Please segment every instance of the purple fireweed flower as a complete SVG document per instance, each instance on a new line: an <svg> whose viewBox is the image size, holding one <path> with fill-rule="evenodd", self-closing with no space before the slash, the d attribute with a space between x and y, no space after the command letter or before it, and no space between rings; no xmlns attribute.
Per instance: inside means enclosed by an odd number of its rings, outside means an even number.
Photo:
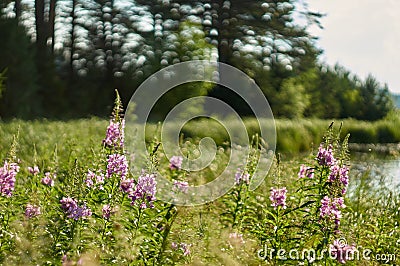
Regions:
<svg viewBox="0 0 400 266"><path fill-rule="evenodd" d="M73 214L70 215L72 219L78 220L80 218L84 217L88 217L92 215L92 211L85 204L81 207L78 207Z"/></svg>
<svg viewBox="0 0 400 266"><path fill-rule="evenodd" d="M180 248L182 251L184 256L188 256L190 254L190 250L189 247L191 246L185 243L180 243Z"/></svg>
<svg viewBox="0 0 400 266"><path fill-rule="evenodd" d="M179 156L172 156L169 162L170 162L169 167L172 170L177 170L181 169L182 164L183 160L183 157Z"/></svg>
<svg viewBox="0 0 400 266"><path fill-rule="evenodd" d="M343 185L342 194L345 194L349 183L349 174L348 176L349 169L347 166L339 167L338 165L334 165L330 168L330 172L331 171L327 181L331 183L335 182L337 180Z"/></svg>
<svg viewBox="0 0 400 266"><path fill-rule="evenodd" d="M356 249L355 245L349 245L339 238L338 240L334 240L333 244L330 245L329 250L331 254L332 257L342 264L346 263L346 261L353 259L353 255L356 250Z"/></svg>
<svg viewBox="0 0 400 266"><path fill-rule="evenodd" d="M236 173L235 174L235 184L238 185L242 182L248 184L249 184L250 179L250 175L247 173L246 173L239 168L238 168Z"/></svg>
<svg viewBox="0 0 400 266"><path fill-rule="evenodd" d="M34 167L28 167L28 169L29 173L33 175L37 175L40 171L38 167L38 166L35 165Z"/></svg>
<svg viewBox="0 0 400 266"><path fill-rule="evenodd" d="M312 179L314 176L314 169L310 167L306 166L304 164L300 166L300 169L298 175L299 178L303 178L307 177Z"/></svg>
<svg viewBox="0 0 400 266"><path fill-rule="evenodd" d="M271 206L273 206L275 210L278 206L280 206L284 209L286 209L286 195L287 191L286 187L280 188L276 188L276 189L272 187L271 190L270 195L270 199L272 203Z"/></svg>
<svg viewBox="0 0 400 266"><path fill-rule="evenodd" d="M61 207L65 212L66 213L68 218L72 219L77 220L80 218L87 217L91 216L92 214L91 210L84 204L82 207L78 206L78 205L77 201L69 197L64 197L60 200L61 206Z"/></svg>
<svg viewBox="0 0 400 266"><path fill-rule="evenodd" d="M88 187L92 187L94 185L94 181L96 177L96 174L90 170L88 170L88 171L85 182Z"/></svg>
<svg viewBox="0 0 400 266"><path fill-rule="evenodd" d="M154 207L153 203L156 199L155 195L156 193L156 185L157 183L155 179L155 175L153 174L142 174L138 179L135 189L132 193L127 196L131 199L131 204L133 205L138 201L139 201L140 207L144 209L148 207L152 208Z"/></svg>
<svg viewBox="0 0 400 266"><path fill-rule="evenodd" d="M103 190L104 189L102 185L104 184L104 175L100 172L96 173L90 170L88 170L88 172L86 176L85 182L87 186L88 187L92 187L96 186L101 190Z"/></svg>
<svg viewBox="0 0 400 266"><path fill-rule="evenodd" d="M94 185L93 179L89 177L85 180L85 182L88 188L89 187L93 187Z"/></svg>
<svg viewBox="0 0 400 266"><path fill-rule="evenodd" d="M74 209L78 207L78 206L77 202L73 199L69 197L64 197L60 200L61 206L61 207L64 211L68 212L72 212Z"/></svg>
<svg viewBox="0 0 400 266"><path fill-rule="evenodd" d="M27 204L25 212L25 216L28 218L32 218L41 214L40 207L35 205L29 204Z"/></svg>
<svg viewBox="0 0 400 266"><path fill-rule="evenodd" d="M182 181L180 181L174 180L173 185L173 191L178 192L187 193L188 191L188 186L189 188L188 182Z"/></svg>
<svg viewBox="0 0 400 266"><path fill-rule="evenodd" d="M192 246L185 243L183 243L183 242L178 245L176 242L172 242L171 244L171 248L174 250L177 250L178 248L182 251L184 256L188 256L190 254L190 250L189 247Z"/></svg>
<svg viewBox="0 0 400 266"><path fill-rule="evenodd" d="M54 173L52 177L50 172L46 172L45 175L46 176L42 178L41 181L42 184L53 187L54 185L54 179L56 176Z"/></svg>
<svg viewBox="0 0 400 266"><path fill-rule="evenodd" d="M344 203L344 199L341 197L332 199L327 196L326 196L321 200L320 217L323 218L327 218L330 220L334 220L337 227L340 223L340 219L342 218L341 209L346 207Z"/></svg>
<svg viewBox="0 0 400 266"><path fill-rule="evenodd" d="M107 170L106 177L109 178L114 174L118 175L122 180L126 178L128 171L128 162L125 155L117 154L113 154L109 156L107 160Z"/></svg>
<svg viewBox="0 0 400 266"><path fill-rule="evenodd" d="M340 166L336 165L332 165L334 166L331 166L330 171L331 171L327 181L332 183L333 182L336 180L339 174Z"/></svg>
<svg viewBox="0 0 400 266"><path fill-rule="evenodd" d="M115 122L114 120L110 120L110 123L107 129L106 133L106 137L103 141L103 145L104 144L110 147L119 148L123 148L124 144L124 136L125 120L123 119L122 118L121 122Z"/></svg>
<svg viewBox="0 0 400 266"><path fill-rule="evenodd" d="M112 209L110 205L108 204L107 204L103 206L102 211L102 215L104 219L109 219L111 215L112 211Z"/></svg>
<svg viewBox="0 0 400 266"><path fill-rule="evenodd" d="M129 194L133 193L134 191L135 180L131 179L125 179L121 181L120 186L121 190L126 193Z"/></svg>
<svg viewBox="0 0 400 266"><path fill-rule="evenodd" d="M344 166L339 169L339 179L344 186L347 187L349 183L349 178L348 171L349 173L349 168L345 166Z"/></svg>
<svg viewBox="0 0 400 266"><path fill-rule="evenodd" d="M125 179L121 181L120 186L121 190L126 193L130 194L134 192L134 188L135 182L133 179Z"/></svg>
<svg viewBox="0 0 400 266"><path fill-rule="evenodd" d="M333 166L336 162L336 161L333 155L333 149L332 145L329 145L328 148L325 149L322 144L319 147L318 153L316 158L319 164L319 165L326 166Z"/></svg>
<svg viewBox="0 0 400 266"><path fill-rule="evenodd" d="M0 167L0 192L1 196L10 197L11 197L15 187L16 177L17 173L18 173L20 168L17 163L9 163L5 160L3 167Z"/></svg>

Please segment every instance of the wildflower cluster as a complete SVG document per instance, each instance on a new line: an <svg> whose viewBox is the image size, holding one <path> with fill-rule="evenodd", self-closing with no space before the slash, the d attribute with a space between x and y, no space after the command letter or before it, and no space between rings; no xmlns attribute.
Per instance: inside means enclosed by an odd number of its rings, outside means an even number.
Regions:
<svg viewBox="0 0 400 266"><path fill-rule="evenodd" d="M24 230L32 243L32 247L37 247L37 240L43 246L41 233L48 233L55 237L47 238L52 243L46 243L46 252L46 263L68 265L84 265L86 253L91 253L91 247L101 247L102 255L98 260L100 264L143 264L164 265L167 260L165 252L168 235L178 212L176 205L166 203L155 206L157 187L156 167L146 169L138 176L132 176L128 167L128 156L124 149L124 132L125 122L121 117L120 103L115 109L104 139L97 149L91 149L92 153L82 161L75 157L73 165L62 161L55 149L54 154L54 163L50 166L39 167L37 161L45 163L47 159L38 158L35 150L34 163L25 169L29 177L21 182L24 187L10 205L6 199L1 200L2 196L12 197L17 175L20 169L19 162L14 164L15 152L10 152L9 160L0 165L0 236L0 264L11 255L5 253L11 251L11 254L26 254L24 245L15 244L14 230L21 228L16 226L10 228L10 224L21 225L29 230ZM173 178L175 191L187 193L189 186L182 178L187 172L181 170L183 158L175 155L170 162L170 167L165 169ZM123 233L124 246L136 244L138 239L144 239L145 244L140 246L140 256L133 256L128 263L125 257L115 253L122 245L115 243L122 238ZM190 254L190 245L183 243L177 244L179 259ZM30 263L43 264L40 260L25 262L30 258L26 255L20 264L25 265ZM125 219L119 216L120 210ZM50 223L44 220L50 218ZM21 204L22 208L15 206ZM18 251L12 251L16 247Z"/></svg>
<svg viewBox="0 0 400 266"><path fill-rule="evenodd" d="M336 161L333 155L333 147L330 143L327 148L323 148L325 147L321 144L319 148L318 153L316 158L319 164L319 165L324 166L329 166L327 167L333 166L336 162Z"/></svg>
<svg viewBox="0 0 400 266"><path fill-rule="evenodd" d="M112 213L113 213L116 211L108 204L104 205L103 204L102 211L102 217L105 219L109 219Z"/></svg>
<svg viewBox="0 0 400 266"><path fill-rule="evenodd" d="M11 197L15 187L16 177L17 173L18 173L20 168L17 163L13 163L13 162L9 163L5 160L3 167L0 167L0 192L1 196L10 197Z"/></svg>
<svg viewBox="0 0 400 266"><path fill-rule="evenodd" d="M72 219L77 220L84 217L88 217L92 215L91 209L84 205L81 208L78 204L76 200L70 197L64 197L60 200L61 206L61 207L67 215L68 218Z"/></svg>
<svg viewBox="0 0 400 266"><path fill-rule="evenodd" d="M41 212L40 207L35 205L29 204L27 204L25 212L25 216L28 218L32 218L37 216L41 214Z"/></svg>
<svg viewBox="0 0 400 266"><path fill-rule="evenodd" d="M177 170L181 169L183 160L183 157L179 156L172 156L169 162L170 162L169 167L172 170Z"/></svg>
<svg viewBox="0 0 400 266"><path fill-rule="evenodd" d="M35 165L36 166L30 167L28 167L29 174L30 172L32 175L36 175L40 172L39 167Z"/></svg>
<svg viewBox="0 0 400 266"><path fill-rule="evenodd" d="M44 177L41 179L41 183L45 185L53 187L54 185L54 180L56 177L56 176L54 173L53 176L50 172L46 172Z"/></svg>
<svg viewBox="0 0 400 266"><path fill-rule="evenodd" d="M107 170L106 177L109 178L114 174L115 174L121 178L122 180L125 179L128 173L128 162L126 156L121 154L113 154L109 156L107 160Z"/></svg>
<svg viewBox="0 0 400 266"><path fill-rule="evenodd" d="M85 182L88 188L89 187L96 187L101 190L104 190L103 183L104 185L104 174L99 171L97 173L90 170L88 170L88 172L86 176Z"/></svg>
<svg viewBox="0 0 400 266"><path fill-rule="evenodd" d="M123 148L124 146L124 136L125 120L121 118L121 121L116 121L114 117L110 122L109 126L107 127L106 136L102 143L106 145L106 146L116 148Z"/></svg>
<svg viewBox="0 0 400 266"><path fill-rule="evenodd" d="M300 178L304 178L306 177L311 179L314 178L314 169L310 167L306 166L303 163L300 167L300 172L299 170L298 177Z"/></svg>
<svg viewBox="0 0 400 266"><path fill-rule="evenodd" d="M327 196L325 196L321 201L320 216L323 218L327 218L331 220L334 220L335 222L336 227L338 227L340 223L340 220L342 216L341 213L341 209L346 207L345 206L344 201L342 197L338 198L332 198L332 199Z"/></svg>
<svg viewBox="0 0 400 266"><path fill-rule="evenodd" d="M343 195L346 194L348 185L349 183L349 174L348 176L349 169L346 165L341 167L338 165L333 165L330 169L330 173L327 181L332 184L334 184L335 183L338 188L341 188L341 192Z"/></svg>
<svg viewBox="0 0 400 266"><path fill-rule="evenodd" d="M182 251L184 256L188 256L190 254L190 250L189 247L191 246L185 243L183 243L177 244L176 242L172 242L171 245L172 249L177 250L178 248Z"/></svg>
<svg viewBox="0 0 400 266"><path fill-rule="evenodd" d="M271 206L275 207L273 208L275 209L280 206L284 209L286 209L286 195L287 191L286 187L280 188L276 188L272 187L270 193L270 199L272 203Z"/></svg>
<svg viewBox="0 0 400 266"><path fill-rule="evenodd" d="M156 200L155 193L156 195L156 183L157 185L156 179L154 174L146 174L142 173L142 174L138 179L136 186L134 190L128 186L129 187L128 191L130 192L127 197L131 199L131 203L133 206L136 202L140 202L140 207L143 209L148 208L146 207L153 208L154 206L153 202Z"/></svg>
<svg viewBox="0 0 400 266"><path fill-rule="evenodd" d="M321 181L326 188L325 192L320 191L324 197L320 201L321 206L319 210L320 218L330 221L334 221L336 232L340 222L341 216L341 209L345 208L343 197L346 193L349 182L349 168L345 165L341 165L341 161L335 158L332 144L328 144L326 149L322 143L319 147L317 155L315 158L319 166L313 168L305 165L301 165L298 175L299 178L303 178L307 177L311 179L314 178L315 169L318 169L320 173L325 179ZM325 186L326 183L329 186Z"/></svg>
<svg viewBox="0 0 400 266"><path fill-rule="evenodd" d="M249 184L250 178L250 174L248 173L246 173L239 168L238 168L236 173L235 174L235 184L238 185L241 183Z"/></svg>

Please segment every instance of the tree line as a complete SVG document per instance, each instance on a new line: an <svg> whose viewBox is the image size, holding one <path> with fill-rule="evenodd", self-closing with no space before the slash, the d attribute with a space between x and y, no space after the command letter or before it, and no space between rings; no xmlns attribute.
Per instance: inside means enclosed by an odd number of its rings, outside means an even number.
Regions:
<svg viewBox="0 0 400 266"><path fill-rule="evenodd" d="M113 102L116 87L126 103L139 85L150 75L163 67L180 62L197 59L214 60L237 67L255 80L267 97L276 116L292 118L303 117L338 118L350 117L367 120L376 120L385 116L393 107L387 86L381 84L372 76L362 80L341 66L327 66L317 60L322 51L316 46L316 38L309 33L310 26L321 26L320 20L323 15L310 10L304 1L288 0L151 0L2 0L0 6L0 68L3 87L0 91L0 118L18 117L28 119L39 117L58 118L73 118L93 115L106 116ZM155 112L161 116L182 99L198 95L208 95L219 98L229 103L243 116L252 115L241 100L224 87L201 83L199 84L183 85L164 97Z"/></svg>

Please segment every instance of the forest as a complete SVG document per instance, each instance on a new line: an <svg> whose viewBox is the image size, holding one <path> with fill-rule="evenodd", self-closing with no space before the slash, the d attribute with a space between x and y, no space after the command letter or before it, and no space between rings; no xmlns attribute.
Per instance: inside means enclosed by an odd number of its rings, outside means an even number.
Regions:
<svg viewBox="0 0 400 266"><path fill-rule="evenodd" d="M323 27L323 14L309 9L305 1L283 0L226 1L194 0L156 0L152 1L130 0L2 0L0 6L0 70L1 74L0 99L0 119L7 119L15 117L25 119L45 118L54 119L69 119L95 116L106 117L111 111L115 88L119 91L125 105L140 84L153 73L167 66L190 60L209 60L229 64L241 70L254 79L267 98L275 117L296 118L306 117L327 119L336 118L352 118L362 120L378 120L386 116L394 107L387 85L380 83L372 74L363 80L341 65L329 66L318 59L323 50L317 46L317 37L310 34L310 27ZM251 112L244 106L240 98L222 86L188 84L171 92L173 97L163 98L166 108L155 110L162 115L183 98L206 95L222 99L235 108L241 116L252 116Z"/></svg>

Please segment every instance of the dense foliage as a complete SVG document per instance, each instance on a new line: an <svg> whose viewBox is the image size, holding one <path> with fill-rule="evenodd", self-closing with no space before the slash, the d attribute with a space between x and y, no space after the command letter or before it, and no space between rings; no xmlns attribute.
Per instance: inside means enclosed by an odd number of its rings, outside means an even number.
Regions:
<svg viewBox="0 0 400 266"><path fill-rule="evenodd" d="M282 117L352 118L371 120L382 118L392 108L388 90L371 76L363 81L341 67L327 67L317 62L317 57L321 52L316 46L314 37L309 34L308 27L320 23L321 14L309 11L304 1L286 0L244 1L212 1L206 0L190 1L170 0L166 1L52 0L7 0L0 3L0 31L2 38L0 45L0 71L6 70L5 88L0 99L0 117L5 118L13 117L30 118L38 117L67 118L94 115L105 116L109 110L114 89L118 88L124 99L128 100L140 83L151 74L165 66L189 60L200 59L212 60L230 64L240 69L256 80L268 99L275 115ZM185 85L186 89L177 89L164 99L165 106L174 106L175 100L206 94L223 99L245 116L252 114L244 103L223 87L204 84ZM155 111L155 120L164 115L167 110L160 108Z"/></svg>

